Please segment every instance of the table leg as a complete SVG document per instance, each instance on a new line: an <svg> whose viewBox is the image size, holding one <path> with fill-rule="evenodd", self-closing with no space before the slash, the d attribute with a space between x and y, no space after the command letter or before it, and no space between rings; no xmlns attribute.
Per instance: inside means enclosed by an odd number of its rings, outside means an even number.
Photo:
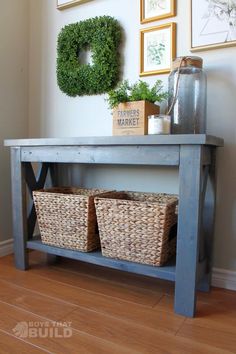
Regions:
<svg viewBox="0 0 236 354"><path fill-rule="evenodd" d="M193 317L195 313L196 305L197 267L198 269L199 251L199 244L201 220L201 199L202 177L202 147L200 146L187 145L180 148L180 158L179 179L180 183L179 190L179 208L178 227L177 246L176 269L175 303L175 312L189 317Z"/></svg>
<svg viewBox="0 0 236 354"><path fill-rule="evenodd" d="M212 252L213 248L214 226L215 219L216 191L216 171L215 173L216 165L215 167L216 159L216 153L215 149L211 149L211 164L209 170L208 183L207 181L205 200L203 211L203 219L204 241L204 245L207 264L206 274L199 284L198 289L202 291L210 291L211 282L212 274Z"/></svg>
<svg viewBox="0 0 236 354"><path fill-rule="evenodd" d="M58 187L59 183L59 177L58 168L58 164L56 163L51 163L49 169L50 173L49 175L49 179L50 187ZM62 257L51 254L47 254L47 263L48 265L52 265L59 262L61 258Z"/></svg>
<svg viewBox="0 0 236 354"><path fill-rule="evenodd" d="M12 202L13 224L14 252L15 256L15 264L17 269L26 270L28 267L28 254L26 250L27 227L26 206L26 189L24 177L25 173L25 167L21 160L21 150L18 146L11 149L11 162L12 196Z"/></svg>

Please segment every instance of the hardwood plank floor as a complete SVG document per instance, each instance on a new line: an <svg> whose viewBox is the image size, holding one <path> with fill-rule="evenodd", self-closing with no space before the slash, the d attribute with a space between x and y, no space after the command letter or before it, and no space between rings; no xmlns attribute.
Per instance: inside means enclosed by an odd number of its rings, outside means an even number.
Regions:
<svg viewBox="0 0 236 354"><path fill-rule="evenodd" d="M173 301L174 287L172 283L124 273L62 258L58 263L51 265L47 264L45 255L38 252L30 252L30 259L31 269L25 272L16 270L13 264L13 256L0 258L0 352L5 354L26 353L101 354L131 353L157 354L236 354L236 293L214 288L210 294L199 293L197 318L189 319L173 314ZM25 325L27 330L23 331Z"/></svg>

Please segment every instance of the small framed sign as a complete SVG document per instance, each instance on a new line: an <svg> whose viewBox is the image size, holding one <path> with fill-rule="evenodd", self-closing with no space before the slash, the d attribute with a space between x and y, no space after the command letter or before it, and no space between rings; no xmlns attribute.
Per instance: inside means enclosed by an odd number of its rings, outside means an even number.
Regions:
<svg viewBox="0 0 236 354"><path fill-rule="evenodd" d="M171 65L173 60L176 56L176 23L169 23L162 25L144 29L140 31L140 76L152 75L169 73L171 70Z"/></svg>
<svg viewBox="0 0 236 354"><path fill-rule="evenodd" d="M154 21L167 18L172 17L176 15L176 0L140 0L140 19L141 23L153 22Z"/></svg>
<svg viewBox="0 0 236 354"><path fill-rule="evenodd" d="M87 1L90 1L88 0L57 0L57 9L62 10L68 8L72 6L78 5Z"/></svg>
<svg viewBox="0 0 236 354"><path fill-rule="evenodd" d="M191 52L199 51L236 45L236 0L227 1L217 0L191 0Z"/></svg>

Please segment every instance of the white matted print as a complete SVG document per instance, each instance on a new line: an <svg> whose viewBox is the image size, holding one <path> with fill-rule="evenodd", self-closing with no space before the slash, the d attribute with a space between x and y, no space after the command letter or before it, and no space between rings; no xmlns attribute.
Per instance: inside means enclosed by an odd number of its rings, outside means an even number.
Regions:
<svg viewBox="0 0 236 354"><path fill-rule="evenodd" d="M143 76L159 74L169 73L171 69L172 62L176 55L176 24L174 23L153 27L147 29L141 30L140 39L140 76Z"/></svg>
<svg viewBox="0 0 236 354"><path fill-rule="evenodd" d="M144 23L175 16L176 12L176 0L140 0L140 5L141 23Z"/></svg>
<svg viewBox="0 0 236 354"><path fill-rule="evenodd" d="M198 51L214 48L230 46L236 45L236 0L191 0L192 4L191 13L191 51Z"/></svg>

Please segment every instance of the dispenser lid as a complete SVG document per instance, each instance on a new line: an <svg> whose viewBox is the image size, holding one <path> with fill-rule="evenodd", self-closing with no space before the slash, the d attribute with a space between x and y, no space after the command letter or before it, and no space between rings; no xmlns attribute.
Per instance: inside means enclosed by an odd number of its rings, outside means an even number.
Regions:
<svg viewBox="0 0 236 354"><path fill-rule="evenodd" d="M202 68L203 66L203 59L201 57L195 56L187 56L185 57L179 57L174 60L172 64L172 70L179 68L182 58L184 58L182 62L181 67L193 66L198 68Z"/></svg>

